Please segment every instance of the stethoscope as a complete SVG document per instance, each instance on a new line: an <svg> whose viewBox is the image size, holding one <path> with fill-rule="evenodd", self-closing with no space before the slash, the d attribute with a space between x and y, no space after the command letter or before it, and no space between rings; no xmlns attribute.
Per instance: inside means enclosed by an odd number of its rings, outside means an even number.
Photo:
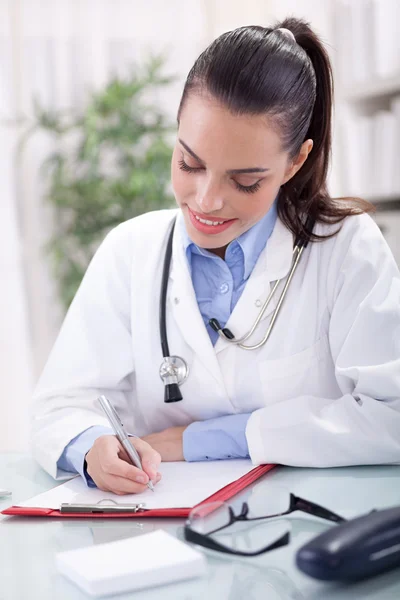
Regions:
<svg viewBox="0 0 400 600"><path fill-rule="evenodd" d="M182 395L179 386L183 384L189 374L189 368L187 362L179 356L170 356L166 327L166 311L168 283L172 254L173 237L176 219L174 219L168 238L163 267L160 300L159 319L161 344L163 359L159 371L160 376L165 386L164 402L168 403L182 400ZM269 326L265 335L259 343L252 345L247 345L243 343L251 337L261 320L274 294L282 279L276 281L263 305L257 318L249 332L240 338L236 339L233 333L227 328L222 328L218 320L214 318L210 319L209 324L220 337L233 344L237 345L244 350L256 350L265 344L269 338L290 284L304 249L307 247L309 239L298 237L295 242L293 250L292 265L277 304L273 312ZM311 233L314 227L315 219L308 217L304 228Z"/></svg>

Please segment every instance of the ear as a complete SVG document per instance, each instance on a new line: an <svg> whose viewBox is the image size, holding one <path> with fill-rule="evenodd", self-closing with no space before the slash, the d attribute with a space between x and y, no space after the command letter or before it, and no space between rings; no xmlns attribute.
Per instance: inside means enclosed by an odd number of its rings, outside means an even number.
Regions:
<svg viewBox="0 0 400 600"><path fill-rule="evenodd" d="M312 149L313 145L313 140L309 139L303 143L297 156L291 161L289 163L286 171L281 185L282 185L291 179L300 169L303 165Z"/></svg>

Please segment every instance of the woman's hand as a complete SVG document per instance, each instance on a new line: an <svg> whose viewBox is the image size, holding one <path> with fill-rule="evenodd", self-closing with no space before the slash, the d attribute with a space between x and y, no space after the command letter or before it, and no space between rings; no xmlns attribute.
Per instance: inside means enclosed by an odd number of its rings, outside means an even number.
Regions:
<svg viewBox="0 0 400 600"><path fill-rule="evenodd" d="M113 492L118 495L140 493L147 489L146 485L150 478L154 484L162 478L158 470L161 459L159 452L143 439L135 438L130 438L130 441L141 457L143 471L132 465L125 451L122 446L114 435L105 435L96 439L90 451L86 454L87 472L100 490Z"/></svg>
<svg viewBox="0 0 400 600"><path fill-rule="evenodd" d="M155 450L160 454L162 462L177 461L184 461L183 450L183 433L187 426L177 426L175 427L171 427L160 432L147 435L141 439L145 441Z"/></svg>

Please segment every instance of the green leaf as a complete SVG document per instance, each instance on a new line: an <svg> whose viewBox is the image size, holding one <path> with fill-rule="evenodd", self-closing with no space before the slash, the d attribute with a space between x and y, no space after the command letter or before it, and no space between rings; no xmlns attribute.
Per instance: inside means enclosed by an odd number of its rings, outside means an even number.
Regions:
<svg viewBox="0 0 400 600"><path fill-rule="evenodd" d="M60 113L45 110L34 100L34 121L28 125L21 139L21 148L25 146L36 132L46 131L53 136L56 148L41 165L41 174L46 184L46 199L53 206L55 234L46 247L59 288L60 299L67 309L80 284L89 262L98 246L109 230L121 222L148 211L173 206L174 201L170 194L170 165L172 149L168 141L175 127L168 120L154 99L176 79L164 73L165 61L162 56L151 56L141 65L133 65L128 78L112 78L103 88L91 94L84 110L78 113L67 111Z"/></svg>

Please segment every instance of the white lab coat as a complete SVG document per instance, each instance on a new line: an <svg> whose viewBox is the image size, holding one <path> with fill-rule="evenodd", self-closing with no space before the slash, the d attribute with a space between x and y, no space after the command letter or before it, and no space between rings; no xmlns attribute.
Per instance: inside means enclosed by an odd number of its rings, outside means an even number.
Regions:
<svg viewBox="0 0 400 600"><path fill-rule="evenodd" d="M67 316L37 388L33 413L33 453L41 465L56 479L69 476L55 466L67 443L91 425L109 425L95 399L103 392L113 400L128 430L143 435L173 426L243 412L252 412L246 431L251 459L256 464L268 462L297 466L319 467L400 462L400 273L378 228L368 215L346 217L339 234L321 243L310 243L303 254L268 342L258 350L245 351L220 339L213 348L198 308L181 239L182 216L179 212L175 231L167 300L167 328L170 353L186 358L191 373L182 387L183 401L172 404L163 403L164 388L158 370L162 359L159 330L159 300L163 260L169 226L177 211L159 211L143 215L118 226L107 236L92 261ZM274 281L287 275L292 262L293 236L278 218L272 234L253 271L227 325L238 337L249 331ZM264 335L277 300L276 295L254 335L252 343ZM318 224L315 230L319 235L335 231L340 227Z"/></svg>

